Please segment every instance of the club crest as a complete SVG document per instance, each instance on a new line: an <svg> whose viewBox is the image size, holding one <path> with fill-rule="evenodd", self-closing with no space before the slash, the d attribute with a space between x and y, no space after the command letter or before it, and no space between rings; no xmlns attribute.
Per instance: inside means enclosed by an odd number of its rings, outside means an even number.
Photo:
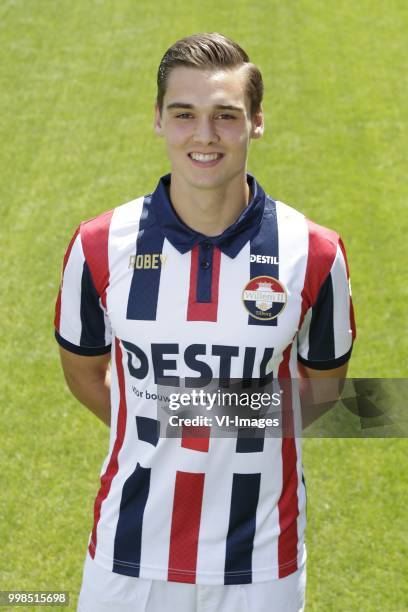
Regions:
<svg viewBox="0 0 408 612"><path fill-rule="evenodd" d="M261 320L271 320L277 317L283 310L287 301L287 293L285 288L279 280L269 276L258 276L250 280L244 288L242 296L243 302L246 309L253 318Z"/></svg>

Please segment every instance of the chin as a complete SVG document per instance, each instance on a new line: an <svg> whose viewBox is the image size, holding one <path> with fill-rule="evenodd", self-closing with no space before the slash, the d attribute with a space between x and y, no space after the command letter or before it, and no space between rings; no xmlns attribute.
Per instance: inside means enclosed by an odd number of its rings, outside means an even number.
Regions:
<svg viewBox="0 0 408 612"><path fill-rule="evenodd" d="M191 177L188 183L193 187L201 189L216 189L227 185L229 181L224 177L212 177L209 176L205 177Z"/></svg>

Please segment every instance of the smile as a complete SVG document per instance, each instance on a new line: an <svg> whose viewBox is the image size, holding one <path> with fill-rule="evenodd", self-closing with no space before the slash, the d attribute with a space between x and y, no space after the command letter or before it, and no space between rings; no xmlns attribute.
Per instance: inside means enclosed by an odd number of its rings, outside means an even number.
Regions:
<svg viewBox="0 0 408 612"><path fill-rule="evenodd" d="M197 161L202 163L206 163L213 162L220 159L224 156L220 153L210 153L206 154L202 153L194 152L193 153L189 153L189 156L192 160Z"/></svg>

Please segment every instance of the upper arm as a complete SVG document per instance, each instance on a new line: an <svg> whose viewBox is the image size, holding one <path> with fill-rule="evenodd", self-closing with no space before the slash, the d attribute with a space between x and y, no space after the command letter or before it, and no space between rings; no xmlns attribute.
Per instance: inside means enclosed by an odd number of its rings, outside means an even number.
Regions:
<svg viewBox="0 0 408 612"><path fill-rule="evenodd" d="M301 378L331 378L341 380L343 380L346 376L348 368L348 362L338 367L324 370L318 370L311 368L307 367L300 362L298 362L298 371Z"/></svg>
<svg viewBox="0 0 408 612"><path fill-rule="evenodd" d="M343 245L339 240L328 272L322 279L312 302L306 312L298 336L298 373L301 380L300 388L304 398L308 398L308 407L325 404L330 405L338 399L342 391L355 336L355 327L348 266ZM316 253L316 266L320 265Z"/></svg>
<svg viewBox="0 0 408 612"><path fill-rule="evenodd" d="M336 401L340 398L343 389L348 367L348 362L339 367L325 370L316 370L308 367L298 362L299 384L299 388L302 399L302 408L307 408L307 415L303 414L304 421L304 426L310 425L310 410L315 408L319 405L321 406L325 405L325 410L332 407Z"/></svg>
<svg viewBox="0 0 408 612"><path fill-rule="evenodd" d="M63 349L80 357L93 357L104 356L111 351L111 332L110 323L95 284L92 271L85 257L80 233L78 229L70 243L64 258L63 273L55 311L55 335L58 342Z"/></svg>
<svg viewBox="0 0 408 612"><path fill-rule="evenodd" d="M344 377L347 370L347 363L350 357L355 336L355 327L348 266L343 245L340 239L334 251L334 256L330 268L321 282L311 304L307 309L300 329L298 333L298 353L299 371L307 377ZM317 253L315 264L317 268L319 264Z"/></svg>
<svg viewBox="0 0 408 612"><path fill-rule="evenodd" d="M60 346L59 348L61 363L67 383L71 384L77 381L88 382L93 382L99 380L104 380L110 364L110 353L97 356L85 356L77 354L67 350Z"/></svg>

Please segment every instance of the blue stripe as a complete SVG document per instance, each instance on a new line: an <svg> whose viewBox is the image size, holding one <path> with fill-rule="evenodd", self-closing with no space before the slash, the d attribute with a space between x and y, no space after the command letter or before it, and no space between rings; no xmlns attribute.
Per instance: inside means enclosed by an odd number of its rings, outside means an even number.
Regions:
<svg viewBox="0 0 408 612"><path fill-rule="evenodd" d="M267 374L267 367L273 355L274 349L273 347L266 347L264 350L264 354L260 366L259 386L264 386L271 383L273 379L273 372L271 371Z"/></svg>
<svg viewBox="0 0 408 612"><path fill-rule="evenodd" d="M213 256L214 246L208 241L204 241L199 244L198 265L196 295L196 301L202 303L211 303L212 265L213 267Z"/></svg>
<svg viewBox="0 0 408 612"><path fill-rule="evenodd" d="M138 462L135 470L128 478L123 486L119 517L117 525L114 546L114 558L112 571L129 576L139 577L140 568L142 527L144 512L148 497L150 484L150 478L151 468L142 468Z"/></svg>
<svg viewBox="0 0 408 612"><path fill-rule="evenodd" d="M334 328L333 315L334 302L333 293L333 287L331 275L330 273L320 289L318 297L312 309L312 314L309 331L309 343L308 360L313 361L327 361L335 359Z"/></svg>
<svg viewBox="0 0 408 612"><path fill-rule="evenodd" d="M253 474L234 474L233 478L230 515L226 546L225 573L224 584L243 584L252 582L252 557L253 545L256 527L256 513L259 496L261 473Z"/></svg>
<svg viewBox="0 0 408 612"><path fill-rule="evenodd" d="M241 383L242 385L242 389L251 388L253 384L253 372L255 360L256 352L256 347L246 347L245 349L243 369L243 377Z"/></svg>
<svg viewBox="0 0 408 612"><path fill-rule="evenodd" d="M279 254L278 229L276 207L276 203L271 198L266 197L263 221L261 229L253 239L250 244L250 254L255 256L260 255L272 256L278 258ZM279 264L250 262L250 279L260 276L270 276L279 280ZM248 325L277 326L277 318L261 320L255 318L248 315ZM280 304L274 304L272 311L273 315L275 310L279 312L281 308Z"/></svg>
<svg viewBox="0 0 408 612"><path fill-rule="evenodd" d="M153 446L157 446L160 434L160 421L148 417L136 416L136 424L139 441L140 440L147 442L153 445Z"/></svg>
<svg viewBox="0 0 408 612"><path fill-rule="evenodd" d="M238 431L236 446L236 453L243 453L262 452L264 447L264 439L265 429L255 428L240 428Z"/></svg>
<svg viewBox="0 0 408 612"><path fill-rule="evenodd" d="M87 262L85 261L83 267L81 282L81 293L80 312L81 328L80 345L86 347L103 347L105 344L105 324L104 313L99 302L99 294L95 288Z"/></svg>
<svg viewBox="0 0 408 612"><path fill-rule="evenodd" d="M161 262L157 269L150 268L146 269L135 269L133 275L129 295L127 309L127 319L134 320L156 320L157 305L161 271ZM136 244L136 255L155 254L161 254L163 249L164 237L159 226L156 221L152 210L150 206L151 196L147 196L144 200Z"/></svg>

